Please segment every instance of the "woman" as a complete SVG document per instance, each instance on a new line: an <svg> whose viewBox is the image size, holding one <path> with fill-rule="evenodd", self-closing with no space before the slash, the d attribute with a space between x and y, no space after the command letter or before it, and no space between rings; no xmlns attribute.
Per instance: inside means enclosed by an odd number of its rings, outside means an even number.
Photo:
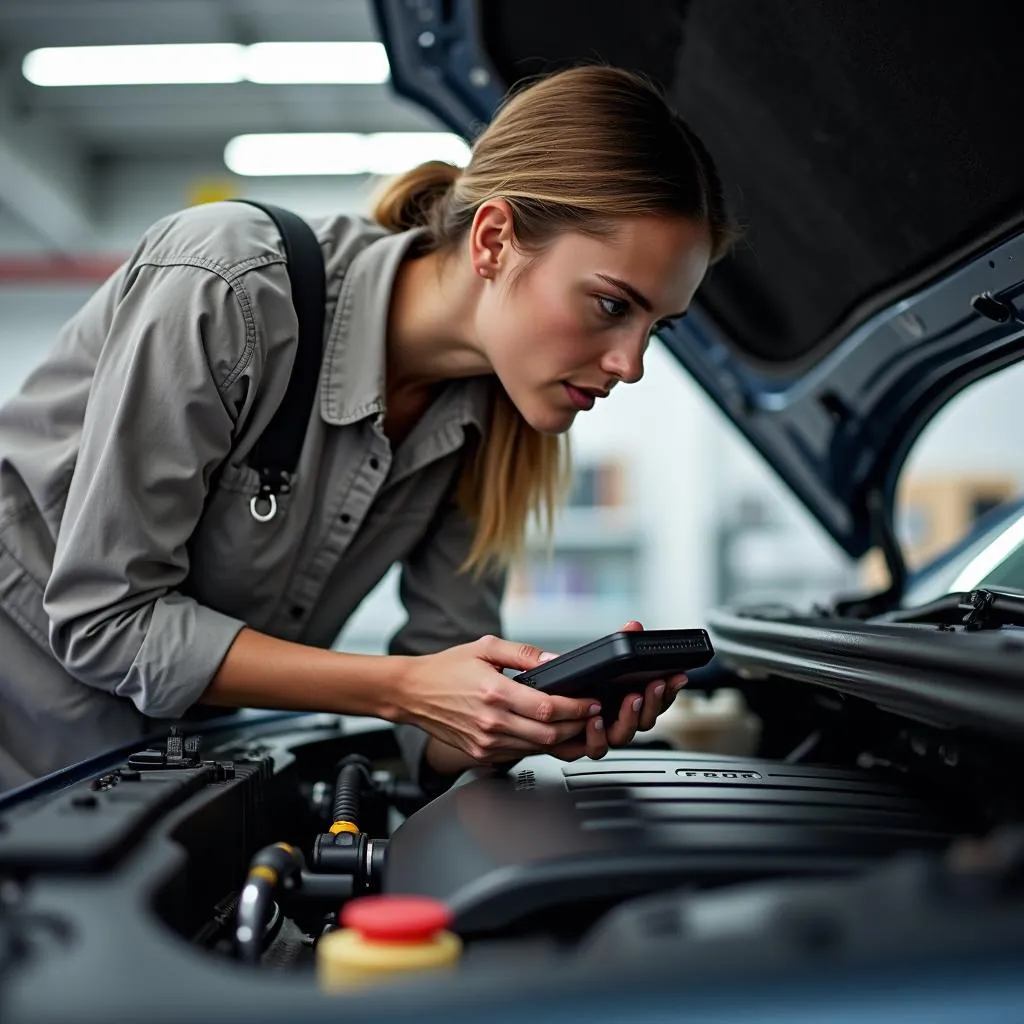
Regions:
<svg viewBox="0 0 1024 1024"><path fill-rule="evenodd" d="M326 263L326 336L319 391L294 478L271 521L249 512L259 479L245 459L282 399L296 346L296 320L280 235L264 213L241 203L211 203L162 219L146 233L129 259L64 328L52 353L0 413L0 785L9 786L138 735L199 705L309 709L377 716L400 724L409 762L444 777L475 761L506 762L533 751L597 758L650 725L686 679L677 677L629 698L607 731L591 702L542 697L500 672L533 667L546 656L532 647L497 639L503 570L518 553L530 513L551 516L565 479L560 435L618 383L640 380L644 352L657 321L682 314L729 233L717 172L699 140L644 81L619 70L586 66L543 79L510 99L480 138L466 171L433 162L400 177L380 199L372 223L342 216L313 223ZM384 657L326 650L361 599L396 561L408 620Z"/></svg>

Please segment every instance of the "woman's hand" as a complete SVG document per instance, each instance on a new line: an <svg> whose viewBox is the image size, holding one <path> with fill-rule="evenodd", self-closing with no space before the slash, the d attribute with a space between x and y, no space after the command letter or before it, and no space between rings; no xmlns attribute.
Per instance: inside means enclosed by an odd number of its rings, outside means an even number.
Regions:
<svg viewBox="0 0 1024 1024"><path fill-rule="evenodd" d="M414 723L440 741L465 753L475 761L489 763L513 760L530 753L554 752L565 743L587 744L583 737L588 722L600 714L598 702L543 694L510 679L501 673L504 668L526 671L555 656L530 646L487 636L473 642L430 655L404 658L398 686L396 721Z"/></svg>
<svg viewBox="0 0 1024 1024"><path fill-rule="evenodd" d="M593 759L601 759L610 748L627 746L634 738L638 731L646 731L652 728L658 716L670 707L679 691L687 681L687 675L680 674L649 683L643 692L629 694L623 701L616 721L606 729L600 715L587 721L585 735L568 741L548 752L562 760L571 761L587 756ZM638 622L632 621L623 626L623 631L640 631L644 627Z"/></svg>

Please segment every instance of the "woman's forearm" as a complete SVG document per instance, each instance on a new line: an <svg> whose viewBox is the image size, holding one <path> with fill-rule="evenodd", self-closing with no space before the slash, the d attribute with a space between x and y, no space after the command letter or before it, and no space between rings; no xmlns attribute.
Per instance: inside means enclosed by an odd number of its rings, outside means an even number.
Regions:
<svg viewBox="0 0 1024 1024"><path fill-rule="evenodd" d="M349 654L316 648L275 638L248 628L242 628L209 686L198 702L202 704L232 707L255 707L302 711L306 710L370 716L396 722L402 716L399 699L401 669L406 660L400 657Z"/></svg>

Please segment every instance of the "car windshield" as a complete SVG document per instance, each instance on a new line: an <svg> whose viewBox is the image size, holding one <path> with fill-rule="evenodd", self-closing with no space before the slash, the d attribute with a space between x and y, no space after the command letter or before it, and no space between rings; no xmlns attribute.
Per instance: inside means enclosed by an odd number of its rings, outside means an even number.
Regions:
<svg viewBox="0 0 1024 1024"><path fill-rule="evenodd" d="M903 602L910 607L948 594L986 587L1024 592L1024 449L1018 441L1024 432L1024 413L1020 401L1024 380L1024 364L1017 364L970 387L949 403L921 434L904 466L897 492L897 530L912 577Z"/></svg>

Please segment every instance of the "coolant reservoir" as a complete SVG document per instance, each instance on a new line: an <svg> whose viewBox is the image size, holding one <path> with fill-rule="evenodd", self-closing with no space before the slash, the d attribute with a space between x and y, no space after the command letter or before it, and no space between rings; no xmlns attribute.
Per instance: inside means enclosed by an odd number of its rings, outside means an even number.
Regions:
<svg viewBox="0 0 1024 1024"><path fill-rule="evenodd" d="M643 741L654 739L666 742L671 748L684 751L740 756L753 756L757 751L762 729L762 722L749 708L740 690L722 688L710 694L683 691L678 694L672 706L658 718L653 728L639 737Z"/></svg>
<svg viewBox="0 0 1024 1024"><path fill-rule="evenodd" d="M452 916L444 903L427 897L391 895L365 896L351 901L342 910L341 928L322 937L317 944L317 973L320 989L329 992L344 991L411 972L450 970L458 964L462 950L461 940L449 930Z"/></svg>

